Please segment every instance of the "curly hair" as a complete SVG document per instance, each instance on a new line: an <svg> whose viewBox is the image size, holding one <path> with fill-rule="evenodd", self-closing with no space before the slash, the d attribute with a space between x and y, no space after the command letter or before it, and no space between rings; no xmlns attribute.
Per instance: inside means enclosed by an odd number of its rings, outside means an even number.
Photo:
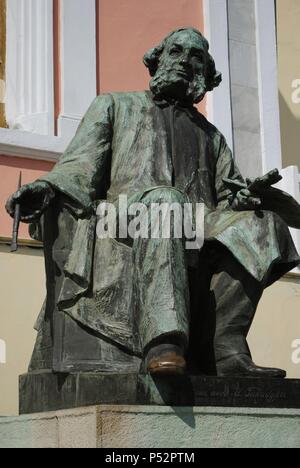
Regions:
<svg viewBox="0 0 300 468"><path fill-rule="evenodd" d="M209 52L209 43L202 33L196 29L192 28L181 28L172 32L157 46L149 50L144 56L143 61L149 72L152 77L156 74L158 68L159 62L160 57L164 50L168 42L172 36L179 32L187 31L191 31L195 33L200 36L205 45L208 57L208 63L206 75L206 83L207 91L212 91L214 88L219 86L222 80L222 74L216 70L215 62L213 58Z"/></svg>

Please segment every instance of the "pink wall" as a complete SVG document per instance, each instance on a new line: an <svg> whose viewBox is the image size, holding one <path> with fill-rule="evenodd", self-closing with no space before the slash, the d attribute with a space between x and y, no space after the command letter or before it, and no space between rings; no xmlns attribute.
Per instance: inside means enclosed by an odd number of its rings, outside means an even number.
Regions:
<svg viewBox="0 0 300 468"><path fill-rule="evenodd" d="M142 62L143 55L147 50L156 45L171 31L180 27L194 27L203 31L203 0L98 0L99 48L99 69L100 89L101 93L113 91L135 91L148 89L149 79L149 74Z"/></svg>
<svg viewBox="0 0 300 468"><path fill-rule="evenodd" d="M22 171L22 183L25 184L33 181L49 171L53 167L53 163L42 161L37 161L33 160L0 155L0 171L1 175L0 196L1 205L0 208L0 237L11 237L12 231L12 220L6 213L4 206L9 195L16 191L16 188L18 183L20 170ZM20 226L20 239L29 239L28 230L28 226L23 224Z"/></svg>

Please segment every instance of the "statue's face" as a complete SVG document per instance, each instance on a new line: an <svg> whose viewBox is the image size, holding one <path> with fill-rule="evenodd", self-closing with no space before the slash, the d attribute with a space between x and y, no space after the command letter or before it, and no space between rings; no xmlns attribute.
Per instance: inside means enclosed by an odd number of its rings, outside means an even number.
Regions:
<svg viewBox="0 0 300 468"><path fill-rule="evenodd" d="M168 42L160 58L159 65L159 69L163 68L168 71L172 80L182 82L190 83L198 75L205 75L206 71L207 53L207 49L205 43L201 39L199 35L193 32L187 31L182 31L173 35Z"/></svg>
<svg viewBox="0 0 300 468"><path fill-rule="evenodd" d="M176 33L170 37L160 57L157 71L151 83L151 87L155 94L180 100L189 100L193 102L198 102L204 97L206 90L206 74L208 58L208 52L206 43L202 40L200 36L193 31L185 30Z"/></svg>

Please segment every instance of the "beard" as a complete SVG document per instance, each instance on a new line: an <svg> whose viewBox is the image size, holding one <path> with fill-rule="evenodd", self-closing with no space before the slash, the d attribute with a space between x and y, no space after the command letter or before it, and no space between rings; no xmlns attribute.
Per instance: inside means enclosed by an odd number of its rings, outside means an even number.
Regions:
<svg viewBox="0 0 300 468"><path fill-rule="evenodd" d="M167 98L171 98L175 100L192 104L196 104L203 100L207 91L206 79L204 75L195 75L191 81L180 76L174 70L170 70L165 67L160 67L150 82L150 88L154 96L159 99Z"/></svg>

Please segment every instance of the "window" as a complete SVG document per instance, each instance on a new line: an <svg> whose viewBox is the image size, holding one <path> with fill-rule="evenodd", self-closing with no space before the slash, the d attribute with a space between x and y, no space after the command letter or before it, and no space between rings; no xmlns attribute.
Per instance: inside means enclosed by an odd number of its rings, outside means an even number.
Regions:
<svg viewBox="0 0 300 468"><path fill-rule="evenodd" d="M6 116L9 129L20 130L35 134L71 138L90 103L96 95L97 90L96 55L96 0L27 0L7 0L7 35L6 84Z"/></svg>
<svg viewBox="0 0 300 468"><path fill-rule="evenodd" d="M43 135L54 135L53 95L53 7L52 0L7 0L7 47L6 70L6 117L9 128L22 130Z"/></svg>

